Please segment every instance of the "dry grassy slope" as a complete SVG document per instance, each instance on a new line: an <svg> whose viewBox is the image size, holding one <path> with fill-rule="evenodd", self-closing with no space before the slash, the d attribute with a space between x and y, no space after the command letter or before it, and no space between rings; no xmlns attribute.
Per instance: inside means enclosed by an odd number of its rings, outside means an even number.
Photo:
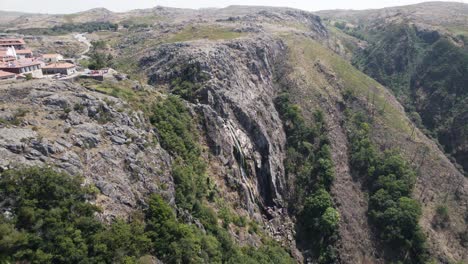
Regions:
<svg viewBox="0 0 468 264"><path fill-rule="evenodd" d="M342 259L347 263L378 263L379 247L374 241L368 225L366 215L367 201L359 183L353 181L349 173L346 138L344 128L340 125L343 118L340 107L343 101L342 93L346 88L354 91L362 105L374 110L385 109L380 113L375 110L375 121L373 125L373 139L382 148L398 148L408 160L412 160L415 167L419 167L418 180L413 196L422 202L423 210L422 225L429 238L429 243L433 256L440 260L468 260L467 252L460 244L458 235L466 226L464 221L467 205L468 181L450 162L431 140L426 137L417 129L411 139L413 125L406 116L402 107L393 96L382 86L356 69L343 59L314 41L306 38L287 35L292 70L288 77L291 92L307 117L317 108L322 108L326 114L332 145L332 151L336 167L336 178L333 189L334 196L342 216L340 231L342 236L341 249ZM450 226L444 230L434 229L431 224L437 204L447 204L450 212Z"/></svg>
<svg viewBox="0 0 468 264"><path fill-rule="evenodd" d="M108 21L112 22L117 20L119 16L115 13L103 8L97 8L81 12L66 15L60 14L38 14L30 13L8 12L0 11L0 15L4 13L6 14L4 18L0 19L0 28L16 29L35 28L46 28L67 23L78 23L91 22Z"/></svg>
<svg viewBox="0 0 468 264"><path fill-rule="evenodd" d="M378 9L364 10L327 10L316 12L320 17L336 20L343 20L355 24L368 24L378 20L383 20L396 19L408 21L413 21L442 29L446 29L455 34L468 34L468 30L466 26L468 22L468 4L453 2L427 2L419 4Z"/></svg>

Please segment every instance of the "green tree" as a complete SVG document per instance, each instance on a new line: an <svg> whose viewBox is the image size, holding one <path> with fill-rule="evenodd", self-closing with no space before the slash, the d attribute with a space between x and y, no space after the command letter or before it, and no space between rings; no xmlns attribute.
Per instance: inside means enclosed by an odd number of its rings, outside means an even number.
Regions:
<svg viewBox="0 0 468 264"><path fill-rule="evenodd" d="M320 226L321 230L329 234L333 234L337 229L339 224L340 219L340 215L338 211L332 207L328 207L322 215L320 221Z"/></svg>

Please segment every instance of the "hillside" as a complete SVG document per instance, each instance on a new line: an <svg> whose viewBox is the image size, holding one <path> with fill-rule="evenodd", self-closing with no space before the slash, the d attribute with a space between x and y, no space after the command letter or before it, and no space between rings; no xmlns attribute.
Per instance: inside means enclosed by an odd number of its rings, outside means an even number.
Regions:
<svg viewBox="0 0 468 264"><path fill-rule="evenodd" d="M353 64L392 90L405 107L407 112L420 127L427 129L427 133L439 141L446 153L450 155L466 170L468 169L467 158L467 129L464 125L467 121L468 114L466 106L467 102L466 77L468 73L465 66L468 62L468 51L466 47L466 35L464 23L468 17L468 5L457 3L429 2L417 5L395 8L357 12L338 11L340 12L325 11L320 14L334 21L348 23L342 30L367 42L368 47L354 50Z"/></svg>
<svg viewBox="0 0 468 264"><path fill-rule="evenodd" d="M328 11L315 14L295 9L233 6L222 9L191 10L159 7L119 14L100 9L67 16L75 29L84 23L114 23L119 26L110 30L92 30L86 36L95 43L88 60L79 63L96 63L97 53L107 58L106 65L128 74L128 79L99 82L80 79L73 81L33 80L0 84L0 199L0 235L0 260L69 263L79 260L108 263L374 263L463 263L467 261L467 222L468 182L461 168L446 155L451 153L461 165L466 163L466 130L456 130L455 126L463 126L466 109L463 69L445 78L454 68L421 67L429 56L441 65L464 65L464 41L447 27L460 22L458 17L447 23L443 14L426 21L417 20L431 10L432 3L425 7L401 7L389 10L353 11ZM69 36L72 32L54 31L49 16L44 21L45 31L35 33L36 24L10 22L2 25L7 31L44 38ZM429 125L434 116L431 107L440 107L438 114L451 121L443 124L457 144L444 142L439 125ZM391 27L379 26L382 22L414 30L414 40L390 36ZM438 89L446 91L431 101L428 95L436 81ZM403 11L415 16L409 21L394 14ZM431 134L447 147L460 146L458 150L442 149ZM65 21L65 17L57 15L57 21ZM422 116L419 124L414 113ZM390 56L381 56L384 49Z"/></svg>

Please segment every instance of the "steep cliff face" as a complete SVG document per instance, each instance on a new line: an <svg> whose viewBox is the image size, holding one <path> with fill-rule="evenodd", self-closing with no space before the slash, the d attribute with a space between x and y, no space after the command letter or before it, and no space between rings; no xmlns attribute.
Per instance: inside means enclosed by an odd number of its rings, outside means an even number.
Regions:
<svg viewBox="0 0 468 264"><path fill-rule="evenodd" d="M301 258L299 252L295 251L294 226L287 212L285 197L287 190L285 184L285 172L284 165L286 140L282 124L273 102L277 92L274 77L275 67L287 51L282 40L268 37L216 43L202 42L162 45L139 62L147 71L151 84L161 85L176 94L180 91L175 83L180 76L186 82L195 82L190 98L187 98L192 108L200 118L201 127L211 154L210 170L221 185L226 185L229 192L234 194L228 201L235 204L238 211L243 211L253 219L264 223L268 233L284 243L294 251L297 258ZM189 75L186 69L198 69L197 76Z"/></svg>
<svg viewBox="0 0 468 264"><path fill-rule="evenodd" d="M185 75L183 71L188 67L199 67L201 73L208 75L202 86L194 92L195 97L190 99L193 103L193 107L203 115L205 126L210 129L207 134L212 152L226 163L235 167L228 168L234 170L244 186L258 186L247 191L252 193L247 202L250 208L255 202L252 197L259 197L262 204L266 207L279 206L283 205L284 178L283 157L282 148L285 143L284 131L274 128L281 128L281 122L275 110L272 102L275 92L273 84L273 70L274 60L285 49L281 41L270 39L256 39L249 41L236 41L211 45L206 43L196 43L189 45L180 45L176 44L163 46L140 62L144 65L152 65L147 69L152 84L159 84L170 83L175 78ZM262 113L271 113L267 117Z"/></svg>

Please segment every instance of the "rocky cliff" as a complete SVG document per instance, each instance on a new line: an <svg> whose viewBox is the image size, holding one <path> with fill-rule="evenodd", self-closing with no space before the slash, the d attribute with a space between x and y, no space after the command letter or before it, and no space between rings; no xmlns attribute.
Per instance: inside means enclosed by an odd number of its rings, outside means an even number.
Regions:
<svg viewBox="0 0 468 264"><path fill-rule="evenodd" d="M154 192L163 193L173 198L173 182L169 172L171 157L153 139L154 132L144 118L141 112L129 111L127 104L117 98L90 91L81 86L65 82L34 81L20 84L3 85L0 94L2 127L0 128L1 166L3 170L20 166L54 166L71 174L84 176L87 183L93 183L101 193L95 202L103 208L103 219L111 220L117 217L126 217L142 203L146 195ZM163 190L162 185L168 187Z"/></svg>

